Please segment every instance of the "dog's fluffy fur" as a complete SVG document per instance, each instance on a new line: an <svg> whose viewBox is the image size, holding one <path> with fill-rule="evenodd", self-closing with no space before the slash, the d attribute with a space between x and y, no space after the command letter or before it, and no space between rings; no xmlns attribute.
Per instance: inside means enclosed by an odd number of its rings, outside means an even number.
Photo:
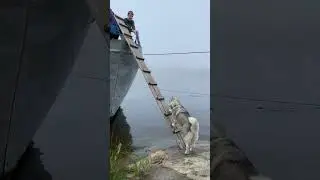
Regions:
<svg viewBox="0 0 320 180"><path fill-rule="evenodd" d="M195 145L195 144L198 140L199 136L199 124L198 120L194 117L190 116L189 112L182 105L177 97L172 97L169 102L169 110L171 111L172 115L172 126L175 130L174 129L174 133L176 133L180 132L182 136L185 143L185 154L189 154L193 149Z"/></svg>

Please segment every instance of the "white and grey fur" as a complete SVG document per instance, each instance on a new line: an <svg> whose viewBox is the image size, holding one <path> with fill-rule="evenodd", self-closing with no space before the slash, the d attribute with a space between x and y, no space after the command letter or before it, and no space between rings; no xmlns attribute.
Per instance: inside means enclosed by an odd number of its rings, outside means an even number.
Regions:
<svg viewBox="0 0 320 180"><path fill-rule="evenodd" d="M169 102L169 110L171 111L172 115L172 124L171 124L174 129L174 133L176 133L180 132L182 136L186 146L185 150L185 154L189 154L193 149L195 145L195 144L198 140L199 136L199 123L197 119L191 116L190 115L186 108L184 108L177 97L172 97ZM181 145L179 145L180 147L181 149Z"/></svg>

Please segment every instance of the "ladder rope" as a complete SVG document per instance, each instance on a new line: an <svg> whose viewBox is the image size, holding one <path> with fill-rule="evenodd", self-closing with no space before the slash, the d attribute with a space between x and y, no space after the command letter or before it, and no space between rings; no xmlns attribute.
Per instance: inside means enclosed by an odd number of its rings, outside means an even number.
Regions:
<svg viewBox="0 0 320 180"><path fill-rule="evenodd" d="M128 28L124 23L124 19L114 14L113 14L119 28L123 35L124 39L125 40L133 55L134 56L139 68L143 74L145 80L154 97L161 112L165 120L169 123L169 128L170 126L172 130L173 129L172 124L172 118L173 118L171 113L169 110L168 106L165 102L165 98L163 97L157 84L153 77L152 78L151 72L148 68L144 61L145 60L140 50L141 46L137 46L135 42L133 40L130 32ZM181 149L180 144L182 143L182 146L185 150L185 143L183 138L180 132L176 132L178 133L173 133L175 134L177 138L176 140L181 142L178 146Z"/></svg>

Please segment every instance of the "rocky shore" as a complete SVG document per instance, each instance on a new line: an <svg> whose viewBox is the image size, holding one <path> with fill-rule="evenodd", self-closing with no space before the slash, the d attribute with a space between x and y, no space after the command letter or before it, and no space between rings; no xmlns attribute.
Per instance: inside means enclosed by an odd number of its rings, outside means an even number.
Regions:
<svg viewBox="0 0 320 180"><path fill-rule="evenodd" d="M206 180L210 179L210 142L198 142L194 150L194 152L189 155L185 155L181 152L179 150L176 146L170 147L166 149L158 149L154 148L150 149L150 152L147 158L151 164L151 168L148 174L145 178L147 180Z"/></svg>
<svg viewBox="0 0 320 180"><path fill-rule="evenodd" d="M251 163L240 149L236 145L232 140L227 138L224 129L217 126L213 126L215 127L211 138L211 142L207 141L199 141L191 154L187 155L180 151L176 145L165 149L159 149L155 147L148 149L148 156L142 159L133 166L142 165L146 170L143 177L135 178L127 178L131 180L137 179L152 180L207 180L211 179L220 180L271 180L271 178L261 175L255 167ZM210 161L210 153L212 158Z"/></svg>

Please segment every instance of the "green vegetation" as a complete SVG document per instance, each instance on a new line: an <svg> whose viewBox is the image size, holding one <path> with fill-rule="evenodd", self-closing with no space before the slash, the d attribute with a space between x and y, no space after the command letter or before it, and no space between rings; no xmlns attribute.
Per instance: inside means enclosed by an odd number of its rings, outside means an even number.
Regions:
<svg viewBox="0 0 320 180"><path fill-rule="evenodd" d="M110 179L113 180L123 180L127 179L127 174L125 166L124 161L126 154L125 154L121 143L120 143L116 146L111 146L110 153Z"/></svg>
<svg viewBox="0 0 320 180"><path fill-rule="evenodd" d="M140 157L136 156L135 158L131 158L133 159L133 163L128 165L128 173L129 177L135 178L137 179L141 178L142 179L149 171L151 167L151 164L148 158L144 157Z"/></svg>
<svg viewBox="0 0 320 180"><path fill-rule="evenodd" d="M118 140L112 140L112 138L111 137L110 150L110 179L113 180L143 179L142 177L148 172L151 166L151 165L148 158L143 157L139 157L133 154L133 152L131 148L131 144L125 144Z"/></svg>

